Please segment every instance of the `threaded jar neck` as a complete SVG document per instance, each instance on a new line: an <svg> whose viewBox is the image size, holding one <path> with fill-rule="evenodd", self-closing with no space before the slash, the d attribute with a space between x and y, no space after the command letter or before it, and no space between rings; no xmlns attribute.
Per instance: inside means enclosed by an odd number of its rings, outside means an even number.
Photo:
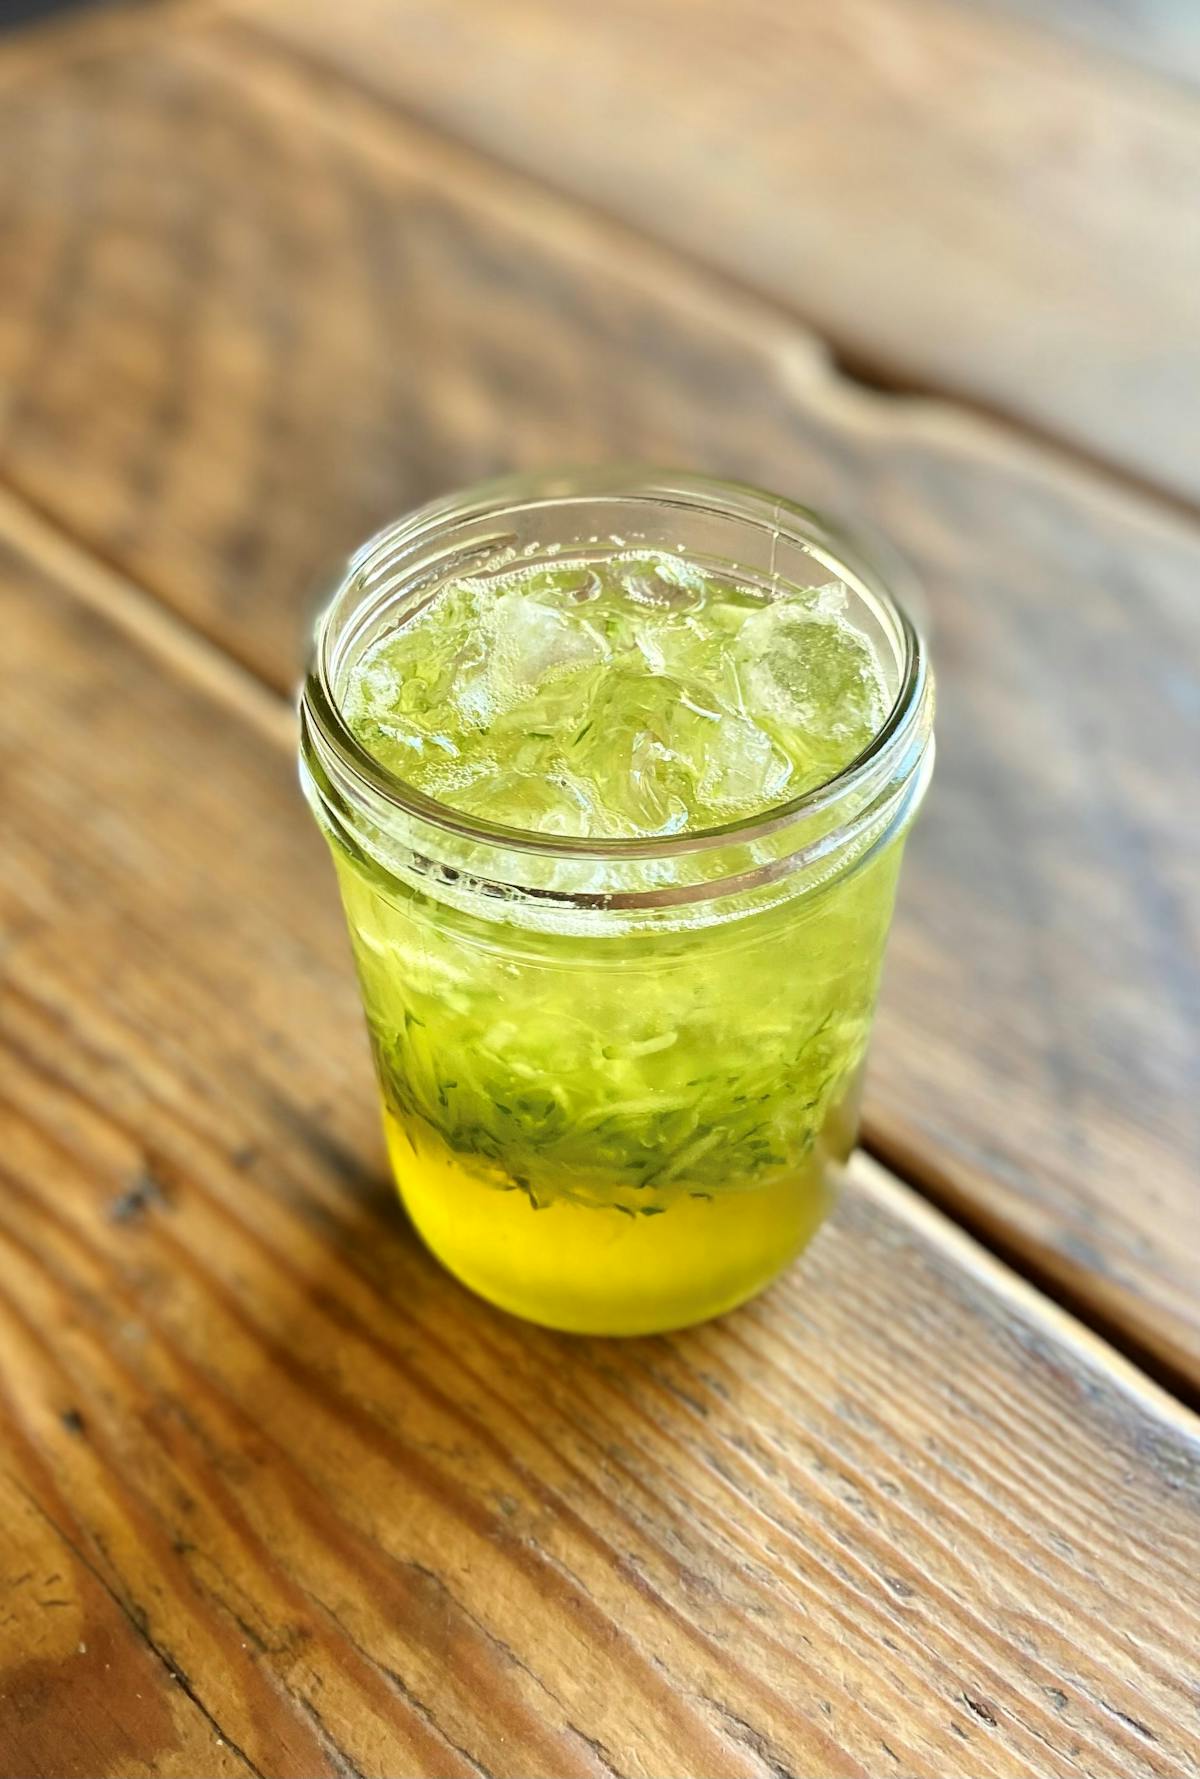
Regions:
<svg viewBox="0 0 1200 1779"><path fill-rule="evenodd" d="M921 640L894 594L852 541L811 511L749 487L681 473L631 467L506 478L426 506L384 529L355 554L320 617L300 702L302 779L319 820L331 837L371 870L432 898L513 923L596 931L722 921L786 897L816 891L857 866L902 831L915 811L932 769L932 683ZM575 839L506 827L440 804L389 771L360 744L343 715L344 690L355 665L378 637L410 616L452 580L551 563L565 555L595 558L629 548L670 551L770 588L812 584L815 569L842 581L853 604L853 619L876 651L892 703L868 745L830 782L746 819L703 830L628 839Z"/></svg>

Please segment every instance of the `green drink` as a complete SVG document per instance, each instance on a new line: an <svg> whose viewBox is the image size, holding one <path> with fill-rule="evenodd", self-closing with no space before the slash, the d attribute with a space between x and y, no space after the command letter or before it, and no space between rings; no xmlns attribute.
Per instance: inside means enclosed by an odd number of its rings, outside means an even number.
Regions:
<svg viewBox="0 0 1200 1779"><path fill-rule="evenodd" d="M670 492L604 477L561 494L511 484L411 521L421 560L397 568L395 534L361 559L326 621L338 635L306 689L306 770L316 808L333 843L380 1079L389 1144L402 1196L426 1242L465 1281L502 1306L557 1327L621 1334L678 1325L720 1312L757 1290L802 1248L827 1210L854 1133L859 1083L905 827L928 770L928 688L911 632L881 591L817 540L805 514L761 520L753 494L678 481Z"/></svg>

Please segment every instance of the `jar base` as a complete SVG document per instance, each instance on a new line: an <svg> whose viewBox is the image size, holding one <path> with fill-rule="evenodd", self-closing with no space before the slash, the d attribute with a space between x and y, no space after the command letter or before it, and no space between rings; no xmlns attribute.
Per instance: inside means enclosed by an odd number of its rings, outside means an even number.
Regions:
<svg viewBox="0 0 1200 1779"><path fill-rule="evenodd" d="M766 1186L700 1196L683 1192L666 1208L648 1217L610 1206L559 1201L537 1209L523 1191L503 1190L471 1170L435 1140L413 1135L388 1114L384 1122L400 1197L419 1235L437 1259L470 1290L509 1313L560 1332L604 1336L635 1336L682 1329L730 1312L770 1284L805 1248L833 1204L838 1166L813 1160L795 1174Z"/></svg>
<svg viewBox="0 0 1200 1779"><path fill-rule="evenodd" d="M488 1304L531 1325L568 1335L624 1339L676 1332L708 1323L741 1307L772 1285L800 1255L800 1249L766 1276L725 1299L683 1310L664 1310L654 1314L645 1308L598 1316L574 1318L551 1309L543 1310L536 1302L525 1297L510 1298L495 1289L490 1283L471 1277L425 1241L434 1258L465 1287Z"/></svg>

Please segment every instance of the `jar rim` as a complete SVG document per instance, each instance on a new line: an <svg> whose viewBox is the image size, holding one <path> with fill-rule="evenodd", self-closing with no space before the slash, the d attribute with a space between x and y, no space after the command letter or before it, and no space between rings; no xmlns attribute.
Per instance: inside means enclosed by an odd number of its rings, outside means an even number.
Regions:
<svg viewBox="0 0 1200 1779"><path fill-rule="evenodd" d="M740 481L632 463L515 474L489 480L422 505L388 525L357 550L317 619L312 655L300 698L302 721L313 725L321 742L352 781L407 816L465 840L520 853L584 862L662 860L767 838L789 825L822 815L872 781L884 760L904 755L927 704L930 677L923 641L904 606L861 551L851 532L815 510ZM452 523L493 517L501 521L507 510L607 498L748 518L779 527L786 522L795 541L815 543L850 583L882 606L901 644L897 692L886 718L861 751L833 777L806 792L750 816L680 834L601 838L544 834L468 814L423 793L383 765L358 739L343 715L334 685L335 616L341 599L369 571L376 575L387 570L390 555Z"/></svg>

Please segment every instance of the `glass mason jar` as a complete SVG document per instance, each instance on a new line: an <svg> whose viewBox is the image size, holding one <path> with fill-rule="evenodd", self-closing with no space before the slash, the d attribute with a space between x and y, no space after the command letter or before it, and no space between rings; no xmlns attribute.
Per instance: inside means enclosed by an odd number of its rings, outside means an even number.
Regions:
<svg viewBox="0 0 1200 1779"><path fill-rule="evenodd" d="M932 684L918 635L875 571L814 513L750 488L677 473L613 469L506 479L430 505L387 528L357 553L320 621L301 704L302 784L334 856L379 1077L389 1150L403 1202L427 1246L468 1286L505 1309L560 1330L625 1335L679 1327L722 1313L758 1291L801 1251L827 1213L855 1137L861 1076L904 838L932 770ZM593 560L631 547L668 550L762 588L841 579L853 620L877 652L892 708L870 745L831 782L750 820L664 837L593 841L518 831L437 804L389 773L356 740L339 709L356 660L450 580L567 558Z"/></svg>

